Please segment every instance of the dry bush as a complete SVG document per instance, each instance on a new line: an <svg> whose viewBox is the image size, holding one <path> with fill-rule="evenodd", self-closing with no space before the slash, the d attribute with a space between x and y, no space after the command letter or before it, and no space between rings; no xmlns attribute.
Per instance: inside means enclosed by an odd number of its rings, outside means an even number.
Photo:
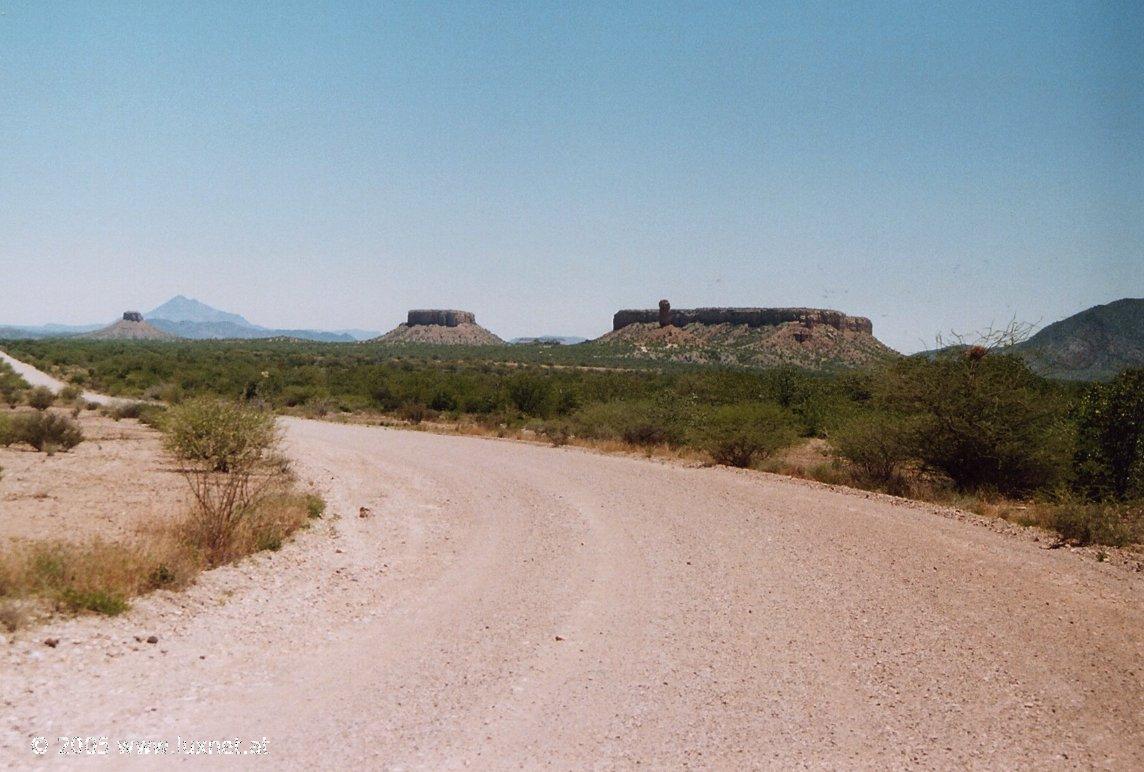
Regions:
<svg viewBox="0 0 1144 772"><path fill-rule="evenodd" d="M165 419L166 446L183 464L181 470L195 498L195 506L186 530L193 542L204 551L208 563L213 566L226 562L242 552L243 533L256 528L253 519L260 510L259 506L270 493L285 482L287 467L276 453L278 438L274 415L245 404L211 399L196 399L172 408Z"/></svg>
<svg viewBox="0 0 1144 772"><path fill-rule="evenodd" d="M65 415L44 411L36 413L29 413L15 417L13 424L16 440L31 446L41 452L69 451L84 441L84 432L77 423Z"/></svg>
<svg viewBox="0 0 1144 772"><path fill-rule="evenodd" d="M64 386L59 392L58 397L59 401L63 403L71 404L80 400L83 394L83 389L79 386L72 384Z"/></svg>
<svg viewBox="0 0 1144 772"><path fill-rule="evenodd" d="M41 411L46 410L53 405L56 399L56 395L49 389L43 386L39 386L29 390L26 396L26 400L29 406Z"/></svg>
<svg viewBox="0 0 1144 772"><path fill-rule="evenodd" d="M1119 547L1144 541L1144 504L1096 503L1065 501L1056 508L1052 518L1052 526L1058 533L1063 541L1081 545L1096 544Z"/></svg>

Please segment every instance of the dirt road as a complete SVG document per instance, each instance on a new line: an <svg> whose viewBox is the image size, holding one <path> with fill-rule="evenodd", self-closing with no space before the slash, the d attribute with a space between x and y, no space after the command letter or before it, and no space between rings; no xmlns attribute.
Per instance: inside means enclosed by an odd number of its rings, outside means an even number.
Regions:
<svg viewBox="0 0 1144 772"><path fill-rule="evenodd" d="M209 573L189 593L149 596L121 619L73 619L2 648L0 759L16 767L32 763L31 740L44 736L52 760L61 734L126 738L168 739L268 739L272 762L288 767L475 768L530 767L1073 767L1137 768L1144 755L1144 582L1139 575L884 499L756 473L698 468L525 444L292 420L286 423L289 449L302 475L325 492L335 513L282 551ZM48 634L61 639L54 650L39 642Z"/></svg>
<svg viewBox="0 0 1144 772"><path fill-rule="evenodd" d="M28 364L14 358L0 350L0 360L6 363L32 387L46 387L53 392L59 392L65 385L62 381ZM82 397L88 401L103 405L111 405L130 401L88 391L84 391Z"/></svg>

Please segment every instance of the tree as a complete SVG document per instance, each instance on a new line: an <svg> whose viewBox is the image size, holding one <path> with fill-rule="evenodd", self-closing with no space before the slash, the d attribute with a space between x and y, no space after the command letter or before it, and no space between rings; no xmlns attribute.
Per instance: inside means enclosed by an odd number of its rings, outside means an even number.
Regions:
<svg viewBox="0 0 1144 772"><path fill-rule="evenodd" d="M1125 370L1108 384L1095 384L1088 389L1077 407L1078 431L1075 459L1076 476L1075 485L1081 494L1092 500L1144 498L1144 368Z"/></svg>

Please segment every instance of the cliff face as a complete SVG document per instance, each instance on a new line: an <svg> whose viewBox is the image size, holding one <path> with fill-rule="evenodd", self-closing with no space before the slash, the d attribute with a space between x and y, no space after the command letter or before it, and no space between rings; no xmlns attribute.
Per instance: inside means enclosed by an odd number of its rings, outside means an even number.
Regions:
<svg viewBox="0 0 1144 772"><path fill-rule="evenodd" d="M844 331L873 334L872 323L868 318L850 316L836 310L804 308L720 308L674 309L660 307L660 309L636 310L621 310L614 315L613 330L617 331L633 324L657 324L664 326L685 327L691 324L714 325L730 324L755 328L781 325L794 322L811 329L817 326L828 326L840 331Z"/></svg>
<svg viewBox="0 0 1144 772"><path fill-rule="evenodd" d="M757 367L791 366L822 370L865 366L890 359L899 355L874 338L871 320L828 309L800 308L720 308L672 309L668 301L662 300L658 309L621 311L614 315L613 330L598 340L633 358Z"/></svg>
<svg viewBox="0 0 1144 772"><path fill-rule="evenodd" d="M475 314L466 311L433 309L423 309L408 311L407 325L411 327L425 325L432 325L450 327L457 327L462 324L476 324Z"/></svg>

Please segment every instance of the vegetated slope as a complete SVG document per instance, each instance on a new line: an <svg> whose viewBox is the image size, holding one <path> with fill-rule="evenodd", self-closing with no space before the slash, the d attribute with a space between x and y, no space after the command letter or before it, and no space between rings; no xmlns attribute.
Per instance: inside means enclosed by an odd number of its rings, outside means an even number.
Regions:
<svg viewBox="0 0 1144 772"><path fill-rule="evenodd" d="M411 343L470 346L501 345L505 343L502 339L478 324L465 322L455 326L433 325L415 325L401 324L387 333L371 341L379 343Z"/></svg>
<svg viewBox="0 0 1144 772"><path fill-rule="evenodd" d="M662 327L654 323L632 324L603 336L591 345L612 347L627 357L667 361L733 365L751 367L795 366L815 370L862 367L893 359L900 355L869 333L818 325L809 328L796 321L776 325L752 327L746 325L693 323L682 327Z"/></svg>
<svg viewBox="0 0 1144 772"><path fill-rule="evenodd" d="M178 337L155 327L146 321L133 321L125 319L121 319L109 326L94 332L84 334L78 337L90 340L174 340Z"/></svg>
<svg viewBox="0 0 1144 772"><path fill-rule="evenodd" d="M1017 345L1017 349L1027 360L1031 368L1046 376L1071 380L1108 380L1125 368L1144 366L1144 298L1126 298L1103 305L1098 305L1047 326L1029 339Z"/></svg>

